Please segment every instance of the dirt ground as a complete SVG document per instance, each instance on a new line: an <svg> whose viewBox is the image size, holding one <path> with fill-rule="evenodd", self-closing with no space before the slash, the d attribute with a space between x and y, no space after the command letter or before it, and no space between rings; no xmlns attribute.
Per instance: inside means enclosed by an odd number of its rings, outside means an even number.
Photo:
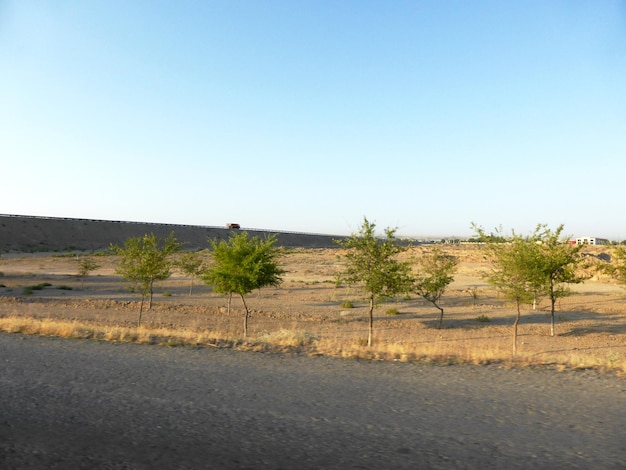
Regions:
<svg viewBox="0 0 626 470"><path fill-rule="evenodd" d="M416 349L431 355L456 355L480 362L481 358L497 357L511 353L514 306L504 300L481 278L480 273L488 268L483 252L476 246L450 246L445 249L460 259L458 271L441 302L445 312L442 329L436 328L440 314L431 304L415 295L386 301L375 309L374 342ZM0 260L0 316L26 315L38 318L54 318L133 326L137 320L140 296L129 291L125 282L115 273L116 257L66 254L33 254L7 253ZM251 294L245 299L252 313L249 320L249 336L257 337L281 330L298 330L326 340L359 345L367 336L367 302L361 290L336 285L336 275L342 268L341 250L335 249L287 249L283 257L284 283L278 288L267 288ZM557 302L556 337L550 337L549 301L543 299L534 311L530 306L524 309L519 329L518 352L527 357L534 357L547 364L568 363L575 366L626 364L626 289L610 279L596 274L583 284L571 286L573 294ZM235 335L241 333L243 312L240 298L232 298L232 312L227 313L227 299L196 280L190 295L191 280L175 272L171 278L156 285L152 310L143 313L144 325L228 331ZM101 266L84 279L77 277L78 261L83 256L89 256ZM432 247L420 246L411 249L405 256L415 258ZM24 296L24 288L43 283L51 285ZM608 251L602 247L589 247L588 252L595 255ZM342 303L349 300L355 308L342 308ZM399 313L389 314L395 308Z"/></svg>

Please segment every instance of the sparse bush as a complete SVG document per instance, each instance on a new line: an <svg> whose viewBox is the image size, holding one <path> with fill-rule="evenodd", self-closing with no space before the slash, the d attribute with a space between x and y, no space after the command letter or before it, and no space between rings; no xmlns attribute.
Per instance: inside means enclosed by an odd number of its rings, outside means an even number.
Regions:
<svg viewBox="0 0 626 470"><path fill-rule="evenodd" d="M30 286L25 287L23 290L23 295L31 295L35 292L33 291L43 290L44 288L52 286L53 285L47 282L45 282L36 285Z"/></svg>
<svg viewBox="0 0 626 470"><path fill-rule="evenodd" d="M479 315L481 316L476 317L476 321L485 323L487 322L491 322L491 320L488 316L484 315Z"/></svg>
<svg viewBox="0 0 626 470"><path fill-rule="evenodd" d="M480 292L478 288L474 286L467 288L468 295L469 294L472 299L473 303L475 306L479 298L479 294Z"/></svg>
<svg viewBox="0 0 626 470"><path fill-rule="evenodd" d="M387 315L396 315L400 314L399 310L396 308L389 308L391 309L387 309L385 313Z"/></svg>
<svg viewBox="0 0 626 470"><path fill-rule="evenodd" d="M61 285L57 287L57 289L62 290L73 290L73 288L71 286Z"/></svg>
<svg viewBox="0 0 626 470"><path fill-rule="evenodd" d="M42 290L46 287L51 287L52 285L52 284L45 282L43 283L41 283L30 287L34 290Z"/></svg>
<svg viewBox="0 0 626 470"><path fill-rule="evenodd" d="M96 270L101 266L99 264L90 259L86 258L87 259L80 259L78 269L78 277L81 278L81 287L84 287L84 281L90 272Z"/></svg>
<svg viewBox="0 0 626 470"><path fill-rule="evenodd" d="M170 297L173 295L170 292L166 291L161 294L165 297Z"/></svg>
<svg viewBox="0 0 626 470"><path fill-rule="evenodd" d="M352 308L354 308L354 306L352 302L348 300L344 301L343 301L341 305L341 308L347 309Z"/></svg>

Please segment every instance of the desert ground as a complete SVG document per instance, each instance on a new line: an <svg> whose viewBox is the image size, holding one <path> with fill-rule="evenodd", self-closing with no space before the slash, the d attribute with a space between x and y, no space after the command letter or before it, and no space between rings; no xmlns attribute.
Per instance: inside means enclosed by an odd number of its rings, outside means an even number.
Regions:
<svg viewBox="0 0 626 470"><path fill-rule="evenodd" d="M363 344L367 336L367 301L360 289L337 284L336 275L343 268L342 251L338 249L284 249L280 264L286 271L282 285L253 292L246 299L250 311L248 338L242 342L243 307L239 298L233 296L231 310L227 311L227 297L213 292L199 280L193 281L177 272L156 285L152 308L144 312L142 323L145 328L182 331L225 340L219 343L266 351L272 343L310 354L403 361L428 360L479 364L514 360L521 363L559 368L595 368L623 373L626 361L626 290L607 277L596 273L583 284L571 286L572 295L557 302L556 336L550 337L549 300L543 299L533 311L531 306L524 307L518 333L518 354L512 359L512 329L515 313L514 305L501 298L479 275L490 267L479 245L446 246L445 250L460 260L458 270L441 303L445 310L442 327L437 329L439 310L415 294L385 301L376 308L374 323L374 347L369 349ZM111 255L98 256L84 253L6 253L0 259L0 316L7 318L30 318L90 324L105 328L134 328L138 319L140 295L129 291L127 283L115 273L117 258ZM88 256L101 266L82 279L77 276L79 260ZM415 259L433 247L418 245L403 255L408 259ZM26 296L24 288L40 284L51 284ZM602 247L588 247L588 253L595 255L608 251ZM17 327L7 326L4 331L24 331ZM354 308L341 307L346 300L352 302Z"/></svg>

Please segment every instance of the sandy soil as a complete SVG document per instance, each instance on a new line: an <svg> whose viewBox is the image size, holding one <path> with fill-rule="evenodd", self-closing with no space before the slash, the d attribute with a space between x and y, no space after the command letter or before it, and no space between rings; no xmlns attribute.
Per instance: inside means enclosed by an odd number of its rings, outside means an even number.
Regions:
<svg viewBox="0 0 626 470"><path fill-rule="evenodd" d="M380 305L375 312L374 341L428 348L435 354L455 350L460 354L480 356L480 351L510 351L514 308L500 297L480 276L481 271L487 269L486 261L478 246L447 247L461 261L456 277L442 301L445 311L443 328L436 329L439 313L432 305L414 295L407 299L394 299ZM102 266L83 280L77 278L78 258L64 254L4 254L0 260L0 285L0 315L31 315L36 317L99 321L104 323L132 325L136 323L140 297L130 292L114 270L117 259L112 256L93 257ZM367 337L367 303L359 289L336 286L335 275L342 269L341 252L336 249L291 249L286 251L283 262L286 273L282 286L252 293L246 300L252 312L249 322L249 334L253 337L284 329L305 331L319 338L334 339L355 344ZM580 362L619 363L626 361L626 290L606 277L596 275L584 284L572 286L573 294L557 303L557 337L549 336L549 305L545 299L535 310L528 308L524 311L519 329L519 352L544 358L546 363L558 363L569 356L581 357ZM242 310L240 299L233 298L233 312L226 314L226 297L212 293L208 287L196 280L190 296L190 280L176 273L170 279L157 285L152 309L144 314L144 324L155 326L228 330L237 335L242 329ZM23 295L23 288L45 282L53 285L28 296ZM417 247L406 253L407 258L417 256L429 247ZM344 300L351 300L356 308L348 309L340 307ZM596 254L602 252L602 247L589 247L589 251ZM388 315L387 310L396 308L400 314ZM476 321L479 316L489 317L489 322ZM72 290L58 289L65 285Z"/></svg>

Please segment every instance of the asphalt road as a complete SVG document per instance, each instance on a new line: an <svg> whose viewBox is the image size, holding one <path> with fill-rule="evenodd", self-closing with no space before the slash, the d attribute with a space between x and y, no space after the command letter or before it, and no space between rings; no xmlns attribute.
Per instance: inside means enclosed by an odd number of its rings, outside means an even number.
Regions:
<svg viewBox="0 0 626 470"><path fill-rule="evenodd" d="M502 469L626 469L626 380L590 372L558 372L547 370L508 370L496 367L442 366L373 362L236 352L231 350L166 348L0 334L0 468L91 469L283 468L288 469L419 469L423 468Z"/></svg>

